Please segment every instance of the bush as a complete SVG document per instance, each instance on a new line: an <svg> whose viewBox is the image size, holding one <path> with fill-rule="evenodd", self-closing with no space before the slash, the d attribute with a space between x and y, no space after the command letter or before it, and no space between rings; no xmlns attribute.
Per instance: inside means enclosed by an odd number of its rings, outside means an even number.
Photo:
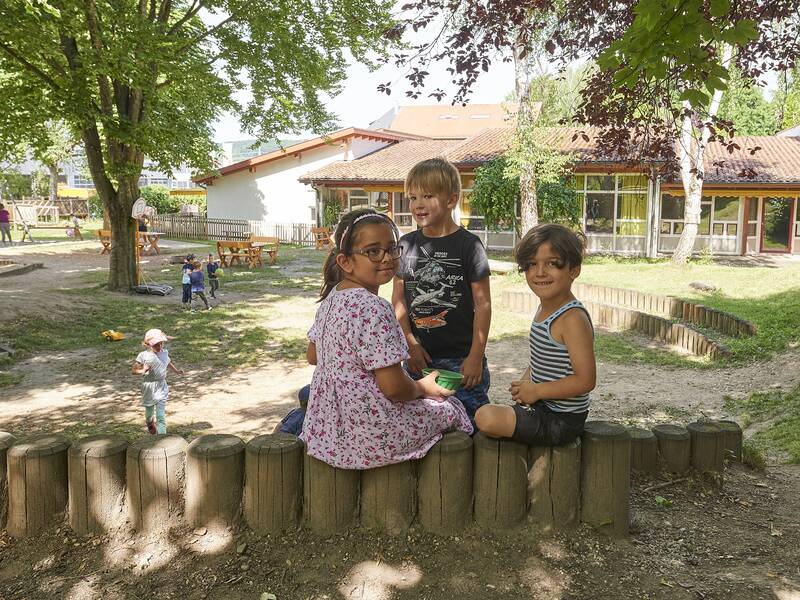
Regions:
<svg viewBox="0 0 800 600"><path fill-rule="evenodd" d="M102 202L97 194L92 194L87 198L89 218L97 219L102 218L104 213L103 208Z"/></svg>
<svg viewBox="0 0 800 600"><path fill-rule="evenodd" d="M155 208L158 214L171 214L179 212L181 205L198 205L201 214L205 213L207 204L205 196L193 195L170 195L168 188L158 185L141 187L140 192L141 197L145 199L147 205Z"/></svg>

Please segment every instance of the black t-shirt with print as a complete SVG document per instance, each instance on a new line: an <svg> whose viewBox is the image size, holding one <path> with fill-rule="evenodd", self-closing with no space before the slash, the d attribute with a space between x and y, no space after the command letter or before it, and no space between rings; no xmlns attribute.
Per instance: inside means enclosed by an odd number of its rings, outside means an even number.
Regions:
<svg viewBox="0 0 800 600"><path fill-rule="evenodd" d="M397 275L404 280L404 294L413 333L432 358L462 358L468 355L471 347L473 334L474 306L471 283L482 280L490 274L487 255L480 239L475 235L460 227L455 233L439 238L426 237L420 229L404 235L400 241L403 251Z"/></svg>

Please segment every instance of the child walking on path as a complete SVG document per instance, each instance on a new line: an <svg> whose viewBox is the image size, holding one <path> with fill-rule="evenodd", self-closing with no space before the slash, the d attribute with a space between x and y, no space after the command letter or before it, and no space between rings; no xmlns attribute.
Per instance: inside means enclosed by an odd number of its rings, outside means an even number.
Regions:
<svg viewBox="0 0 800 600"><path fill-rule="evenodd" d="M213 256L214 255L209 253L207 265L206 267L210 286L210 294L211 298L216 298L215 292L219 287L219 279L217 273L219 266Z"/></svg>
<svg viewBox="0 0 800 600"><path fill-rule="evenodd" d="M191 313L197 312L195 306L197 298L201 299L205 306L206 310L211 310L212 307L209 304L204 293L204 278L201 261L195 261L193 264L193 270L190 275L192 297L191 302Z"/></svg>
<svg viewBox="0 0 800 600"><path fill-rule="evenodd" d="M582 236L560 225L542 224L531 229L515 248L515 259L530 288L541 302L533 320L529 338L530 363L520 379L512 382L509 390L515 404L511 406L487 405L477 411L476 422L479 429L492 437L507 437L529 445L552 446L570 443L582 433L590 403L590 393L596 382L596 366L593 346L594 332L588 312L572 293L571 285L580 272L585 245Z"/></svg>
<svg viewBox="0 0 800 600"><path fill-rule="evenodd" d="M145 417L148 430L150 434L166 434L166 424L165 409L169 391L166 379L168 369L177 374L183 375L183 370L176 367L170 358L164 344L168 338L160 329L150 329L145 333L143 345L148 346L136 358L132 368L132 373L143 375L141 404L145 407Z"/></svg>
<svg viewBox="0 0 800 600"><path fill-rule="evenodd" d="M402 256L393 287L392 302L409 347L408 370L418 376L426 366L463 373L463 385L456 393L472 420L477 409L488 402L490 378L486 359L484 355L491 318L490 274L487 254L479 238L455 223L451 214L460 197L460 175L452 164L440 157L416 163L406 178L405 190L413 217L420 228L401 237Z"/></svg>
<svg viewBox="0 0 800 600"><path fill-rule="evenodd" d="M379 286L391 282L400 252L395 224L386 216L371 210L357 210L345 215L337 228L334 247L325 263L321 302L309 334L308 361L316 366L311 385L310 397L301 438L305 441L309 455L336 467L352 469L366 469L423 457L447 430L460 430L471 434L472 426L464 408L451 392L435 383L436 371L416 382L408 376L400 364L408 357L408 347L390 304L378 295Z"/></svg>
<svg viewBox="0 0 800 600"><path fill-rule="evenodd" d="M191 273L193 269L193 264L195 257L192 253L185 257L182 267L182 303L186 309L190 308L192 296Z"/></svg>

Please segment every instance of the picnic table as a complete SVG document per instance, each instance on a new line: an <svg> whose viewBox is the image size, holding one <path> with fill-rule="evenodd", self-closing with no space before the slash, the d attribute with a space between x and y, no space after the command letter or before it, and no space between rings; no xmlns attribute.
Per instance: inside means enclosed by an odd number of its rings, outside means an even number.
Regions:
<svg viewBox="0 0 800 600"><path fill-rule="evenodd" d="M160 255L160 249L158 244L159 240L164 234L162 232L138 231L138 238L141 250L141 254L153 254Z"/></svg>
<svg viewBox="0 0 800 600"><path fill-rule="evenodd" d="M267 236L251 236L250 240L253 244L254 247L260 247L261 254L266 253L269 257L271 266L277 262L280 243L280 238Z"/></svg>
<svg viewBox="0 0 800 600"><path fill-rule="evenodd" d="M333 241L331 238L331 229L328 227L312 227L310 232L314 235L316 249L329 249L333 247Z"/></svg>
<svg viewBox="0 0 800 600"><path fill-rule="evenodd" d="M261 256L264 243L238 240L225 240L217 242L217 251L220 261L220 267L230 267L241 264L245 261L251 269L263 263Z"/></svg>

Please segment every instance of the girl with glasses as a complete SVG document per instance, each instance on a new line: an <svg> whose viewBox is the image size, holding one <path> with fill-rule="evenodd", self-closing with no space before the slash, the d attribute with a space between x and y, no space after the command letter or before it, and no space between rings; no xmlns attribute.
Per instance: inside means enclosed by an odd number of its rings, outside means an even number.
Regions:
<svg viewBox="0 0 800 600"><path fill-rule="evenodd" d="M380 286L393 280L397 261L401 254L396 226L388 217L372 210L351 211L342 218L334 236L335 246L326 259L319 309L309 335L308 362L317 366L312 380L308 408L301 437L305 441L309 455L338 468L365 469L420 458L448 431L459 430L471 433L472 427L463 406L448 390L436 384L436 371L416 382L407 375L400 363L408 357L408 346L390 303L377 295Z"/></svg>

